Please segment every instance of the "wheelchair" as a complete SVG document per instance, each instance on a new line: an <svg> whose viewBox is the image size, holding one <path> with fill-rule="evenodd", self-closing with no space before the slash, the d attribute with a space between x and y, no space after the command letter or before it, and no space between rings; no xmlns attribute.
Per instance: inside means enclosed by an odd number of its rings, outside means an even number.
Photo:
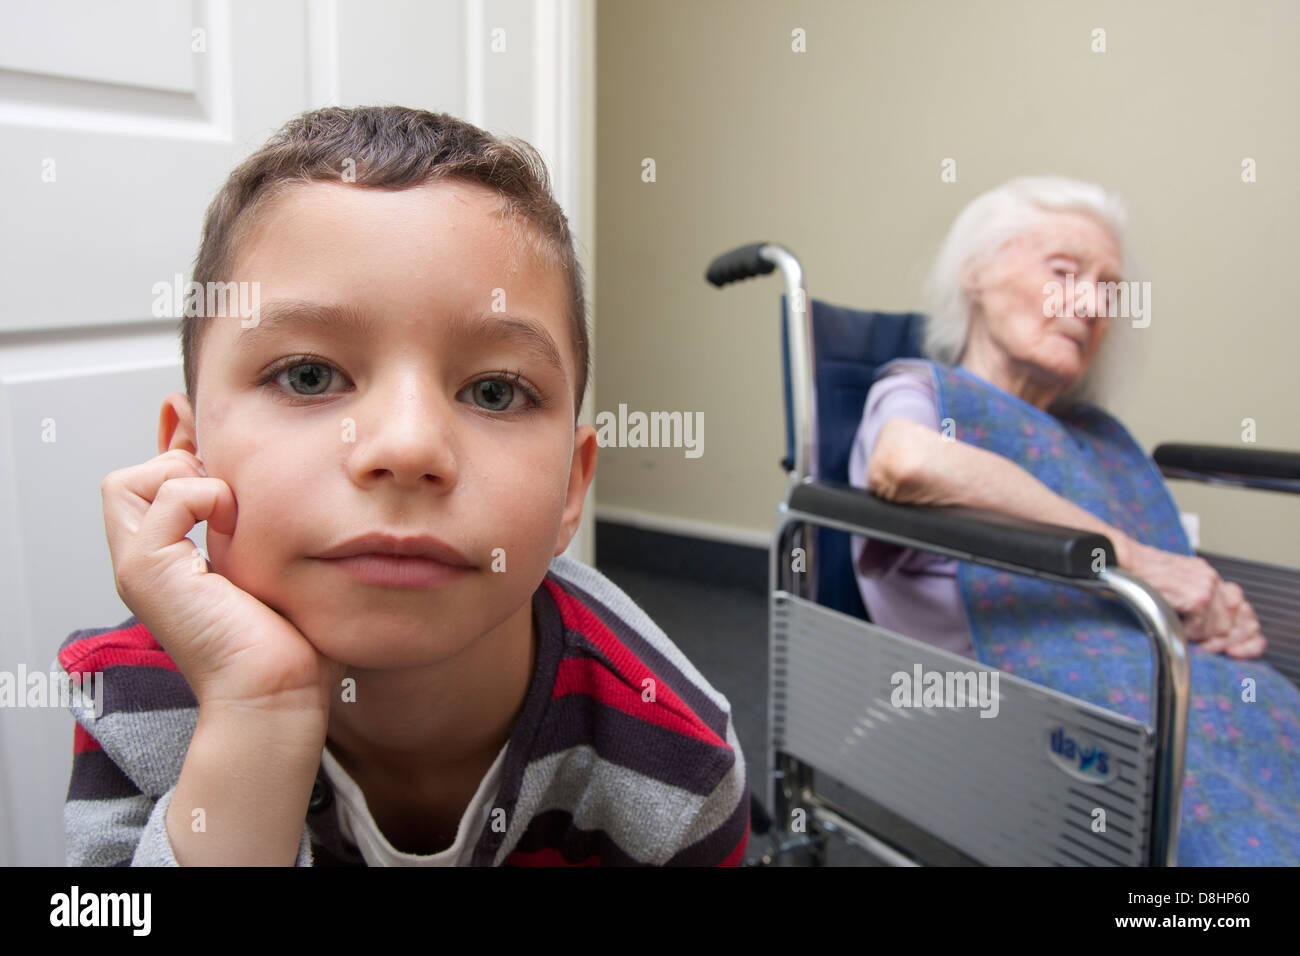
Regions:
<svg viewBox="0 0 1300 956"><path fill-rule="evenodd" d="M710 263L705 278L717 287L782 270L782 347L787 485L770 551L768 776L753 803L753 833L768 842L764 865L826 865L829 837L836 836L887 865L1171 866L1176 864L1189 702L1189 655L1180 619L1155 589L1117 567L1112 543L1102 535L969 508L926 508L888 503L848 484L848 459L869 389L881 364L898 357L920 357L924 316L852 310L809 299L797 257L778 243L753 243L725 252ZM1145 723L873 624L862 602L851 562L850 535L880 540L1068 585L1121 603L1150 637L1153 665L1151 723ZM1198 551L1226 579L1240 584L1270 641L1263 661L1300 685L1300 570ZM1162 443L1152 456L1166 477L1300 494L1300 453ZM925 671L995 673L1000 720L984 720L970 707L897 708L891 705L891 674L912 672L918 663ZM1109 750L1112 774L1104 783L1082 777L1051 758L1063 732ZM1092 560L1096 547L1105 553L1104 565Z"/></svg>

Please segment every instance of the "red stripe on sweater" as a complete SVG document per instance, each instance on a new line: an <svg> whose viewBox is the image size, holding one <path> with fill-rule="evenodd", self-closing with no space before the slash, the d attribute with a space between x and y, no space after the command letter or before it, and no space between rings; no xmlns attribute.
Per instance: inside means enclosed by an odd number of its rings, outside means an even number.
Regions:
<svg viewBox="0 0 1300 956"><path fill-rule="evenodd" d="M716 743L716 737L703 737L698 732L698 722L685 719L668 706L661 706L659 683L655 684L655 699L649 702L643 698L643 691L630 686L617 675L610 672L602 662L589 658L567 658L560 662L553 690L552 700L571 694L580 694L590 696L602 704L618 710L638 719L660 726L693 739L701 739L710 744Z"/></svg>
<svg viewBox="0 0 1300 956"><path fill-rule="evenodd" d="M559 850L552 848L546 848L541 850L531 852L513 851L503 862L503 866L538 867L565 867L588 866L602 866L599 855L593 855L582 861L576 863L567 861Z"/></svg>
<svg viewBox="0 0 1300 956"><path fill-rule="evenodd" d="M103 750L100 744L79 722L75 724L74 733L74 755L86 752L90 752Z"/></svg>
<svg viewBox="0 0 1300 956"><path fill-rule="evenodd" d="M74 641L58 653L59 661L67 672L95 673L111 666L151 666L178 671L176 664L142 623L132 627Z"/></svg>
<svg viewBox="0 0 1300 956"><path fill-rule="evenodd" d="M745 831L737 845L729 855L717 865L724 867L737 867L741 865L743 860L749 836L749 826L747 825Z"/></svg>
<svg viewBox="0 0 1300 956"><path fill-rule="evenodd" d="M638 710L632 710L600 695L599 691L604 689L603 682L593 684L598 699L640 717L651 719L640 711L647 710L640 697L646 678L653 680L655 702L676 715L682 721L680 732L715 746L728 746L680 698L625 645L619 640L591 610L579 600L566 592L549 577L544 582L558 607L565 626L584 635L607 657L632 691ZM555 696L559 695L558 681Z"/></svg>

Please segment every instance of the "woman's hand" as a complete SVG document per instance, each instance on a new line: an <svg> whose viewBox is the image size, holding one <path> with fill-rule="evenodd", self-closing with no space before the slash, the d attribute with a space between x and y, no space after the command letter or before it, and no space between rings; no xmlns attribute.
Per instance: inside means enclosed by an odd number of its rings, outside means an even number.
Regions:
<svg viewBox="0 0 1300 956"><path fill-rule="evenodd" d="M1156 589L1180 616L1189 642L1202 642L1205 650L1241 659L1260 657L1267 645L1256 616L1239 585L1224 581L1204 558L1186 556L1164 551L1130 540L1125 568Z"/></svg>
<svg viewBox="0 0 1300 956"><path fill-rule="evenodd" d="M867 464L867 490L878 497L901 504L928 506L963 505L1103 534L1112 541L1120 567L1137 575L1161 593L1183 621L1188 640L1204 644L1205 649L1238 658L1259 657L1267 647L1256 617L1238 585L1224 582L1204 558L1183 556L1146 546L1054 492L1016 463L997 454L960 441L945 439L936 430L899 416L883 424Z"/></svg>

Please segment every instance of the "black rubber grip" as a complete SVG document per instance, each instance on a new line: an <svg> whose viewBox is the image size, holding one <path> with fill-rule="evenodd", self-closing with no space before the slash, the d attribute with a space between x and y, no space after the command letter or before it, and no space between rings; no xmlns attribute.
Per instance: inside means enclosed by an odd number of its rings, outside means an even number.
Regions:
<svg viewBox="0 0 1300 956"><path fill-rule="evenodd" d="M1105 568L1117 567L1113 545L1105 535L966 507L925 507L894 504L849 485L824 482L808 482L799 484L790 496L789 509L850 524L860 529L861 537L873 538L872 532L895 535L920 548L966 560L985 560L1069 578L1096 578L1094 550L1102 549Z"/></svg>
<svg viewBox="0 0 1300 956"><path fill-rule="evenodd" d="M1219 446L1184 444L1162 444L1155 449L1153 457L1158 466L1200 473L1300 481L1300 453L1278 450L1241 448L1233 446Z"/></svg>
<svg viewBox="0 0 1300 956"><path fill-rule="evenodd" d="M720 288L728 284L772 272L776 265L760 256L759 251L769 243L758 242L736 248L715 258L706 271L706 279L715 286Z"/></svg>

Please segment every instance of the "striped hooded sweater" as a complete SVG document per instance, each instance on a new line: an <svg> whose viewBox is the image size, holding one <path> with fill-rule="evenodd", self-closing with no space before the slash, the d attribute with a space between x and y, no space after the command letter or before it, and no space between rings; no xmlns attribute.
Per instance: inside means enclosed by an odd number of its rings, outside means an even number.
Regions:
<svg viewBox="0 0 1300 956"><path fill-rule="evenodd" d="M490 807L506 811L486 818L474 844L473 866L669 865L726 866L741 864L749 832L749 797L744 760L727 702L632 600L599 572L562 554L554 559L531 601L538 635L535 667L521 713L507 743L500 784ZM197 700L171 658L135 616L116 627L74 631L62 644L55 661L67 674L103 674L98 707L75 698L70 709L75 717L73 770L63 814L69 866L177 866L164 821L197 720ZM303 829L297 866L364 866L360 852L340 831L337 800L316 799L328 779L322 767Z"/></svg>

